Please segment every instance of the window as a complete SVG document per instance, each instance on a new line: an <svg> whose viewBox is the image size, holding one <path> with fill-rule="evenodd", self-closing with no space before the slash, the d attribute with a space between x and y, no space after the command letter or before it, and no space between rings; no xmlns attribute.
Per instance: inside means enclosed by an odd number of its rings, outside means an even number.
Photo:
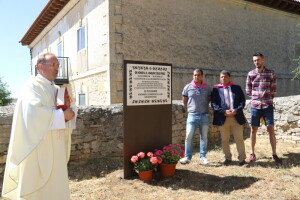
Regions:
<svg viewBox="0 0 300 200"><path fill-rule="evenodd" d="M59 44L58 42L57 49L57 56L59 57L63 57L62 44L62 42L60 42Z"/></svg>
<svg viewBox="0 0 300 200"><path fill-rule="evenodd" d="M62 54L62 42L60 42L59 44L58 42L57 49L57 54L60 67L59 70L58 77L63 77L64 75L64 68L62 67L63 65L62 61L63 61L60 57L64 56Z"/></svg>
<svg viewBox="0 0 300 200"><path fill-rule="evenodd" d="M81 94L79 94L79 105L86 105L86 97L85 99L86 95L83 93Z"/></svg>
<svg viewBox="0 0 300 200"><path fill-rule="evenodd" d="M81 28L77 30L77 51L79 51L84 48L85 48L85 27L81 27Z"/></svg>

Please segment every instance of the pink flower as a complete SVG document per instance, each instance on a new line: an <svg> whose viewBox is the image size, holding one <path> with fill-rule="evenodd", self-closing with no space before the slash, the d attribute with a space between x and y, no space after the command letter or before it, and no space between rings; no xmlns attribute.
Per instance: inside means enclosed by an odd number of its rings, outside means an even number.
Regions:
<svg viewBox="0 0 300 200"><path fill-rule="evenodd" d="M141 152L137 154L138 157L143 158L145 157L145 153L143 152Z"/></svg>
<svg viewBox="0 0 300 200"><path fill-rule="evenodd" d="M166 151L170 150L170 147L166 146L162 148L164 149L162 150L166 150Z"/></svg>
<svg viewBox="0 0 300 200"><path fill-rule="evenodd" d="M176 150L172 150L171 152L173 155L177 155L177 151Z"/></svg>
<svg viewBox="0 0 300 200"><path fill-rule="evenodd" d="M181 145L180 144L176 144L177 147L181 147Z"/></svg>
<svg viewBox="0 0 300 200"><path fill-rule="evenodd" d="M173 147L173 144L170 144L167 146L172 147Z"/></svg>
<svg viewBox="0 0 300 200"><path fill-rule="evenodd" d="M136 162L138 161L138 156L132 156L131 158L131 162L135 163Z"/></svg>
<svg viewBox="0 0 300 200"><path fill-rule="evenodd" d="M153 157L153 153L152 152L148 152L147 155L149 157Z"/></svg>
<svg viewBox="0 0 300 200"><path fill-rule="evenodd" d="M161 157L157 157L157 163L160 164L162 163L162 158Z"/></svg>
<svg viewBox="0 0 300 200"><path fill-rule="evenodd" d="M151 163L154 164L158 163L158 161L157 157L151 157L150 160Z"/></svg>
<svg viewBox="0 0 300 200"><path fill-rule="evenodd" d="M184 156L184 152L181 152L180 157L183 158Z"/></svg>
<svg viewBox="0 0 300 200"><path fill-rule="evenodd" d="M154 155L159 156L163 153L161 150L159 150L155 152Z"/></svg>

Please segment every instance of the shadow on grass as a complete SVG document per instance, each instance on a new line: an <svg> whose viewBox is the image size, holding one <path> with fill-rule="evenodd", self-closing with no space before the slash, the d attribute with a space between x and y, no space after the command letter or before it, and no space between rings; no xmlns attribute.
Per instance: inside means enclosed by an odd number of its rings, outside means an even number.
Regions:
<svg viewBox="0 0 300 200"><path fill-rule="evenodd" d="M173 177L165 178L160 177L159 173L154 173L154 180L147 183L154 186L158 186L162 187L171 188L174 190L184 189L197 191L201 191L227 194L233 191L250 187L254 183L260 180L260 179L253 177L228 176L224 177L215 176L215 175L201 173L188 170L177 169L175 174Z"/></svg>
<svg viewBox="0 0 300 200"><path fill-rule="evenodd" d="M288 154L283 154L282 160L283 162L283 164L278 164L274 162L274 160L270 157L265 157L259 158L253 163L249 163L249 166L252 167L257 166L269 168L269 167L276 168L286 168L299 167L300 165L300 153L286 153ZM267 159L269 159L269 161L264 161Z"/></svg>
<svg viewBox="0 0 300 200"><path fill-rule="evenodd" d="M68 167L69 175L70 180L83 180L90 179L94 177L103 177L112 172L119 169L123 169L123 159L119 158L111 158L113 159L107 158L96 158L94 159L89 160L84 164L80 165L73 163L69 163Z"/></svg>

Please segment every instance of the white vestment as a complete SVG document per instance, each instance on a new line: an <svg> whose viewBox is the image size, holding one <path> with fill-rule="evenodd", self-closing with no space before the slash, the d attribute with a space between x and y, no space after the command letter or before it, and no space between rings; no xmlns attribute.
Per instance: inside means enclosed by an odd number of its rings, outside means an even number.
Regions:
<svg viewBox="0 0 300 200"><path fill-rule="evenodd" d="M2 196L14 200L66 200L70 199L69 183L67 168L67 163L70 155L71 135L72 130L69 126L69 121L65 125L66 129L52 129L56 111L56 97L57 86L48 81L38 76L30 79L23 89L21 97L18 99L13 118L12 128L4 176Z"/></svg>

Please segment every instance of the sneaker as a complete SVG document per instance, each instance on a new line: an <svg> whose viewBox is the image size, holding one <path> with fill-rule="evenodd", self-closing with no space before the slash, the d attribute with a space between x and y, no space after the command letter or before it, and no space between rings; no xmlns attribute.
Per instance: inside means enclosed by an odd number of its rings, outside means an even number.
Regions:
<svg viewBox="0 0 300 200"><path fill-rule="evenodd" d="M254 154L250 154L249 161L251 162L255 162L256 160L256 155Z"/></svg>
<svg viewBox="0 0 300 200"><path fill-rule="evenodd" d="M282 164L282 160L275 154L276 155L272 155L273 158L276 163L281 164Z"/></svg>
<svg viewBox="0 0 300 200"><path fill-rule="evenodd" d="M189 159L186 157L183 158L179 160L181 161L178 161L182 164L186 164L190 163L190 159Z"/></svg>
<svg viewBox="0 0 300 200"><path fill-rule="evenodd" d="M199 159L201 160L200 161L205 165L209 163L210 162L206 159L208 158L203 157Z"/></svg>
<svg viewBox="0 0 300 200"><path fill-rule="evenodd" d="M237 165L242 166L246 164L246 161L244 160L238 163L240 164Z"/></svg>
<svg viewBox="0 0 300 200"><path fill-rule="evenodd" d="M230 164L231 164L232 161L228 159L226 159L223 164L227 166Z"/></svg>

